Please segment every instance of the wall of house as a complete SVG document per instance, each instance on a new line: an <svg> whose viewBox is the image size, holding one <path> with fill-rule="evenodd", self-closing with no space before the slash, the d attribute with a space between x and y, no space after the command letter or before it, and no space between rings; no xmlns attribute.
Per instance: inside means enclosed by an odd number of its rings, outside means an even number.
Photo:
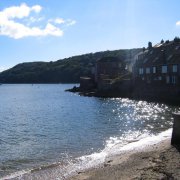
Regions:
<svg viewBox="0 0 180 180"><path fill-rule="evenodd" d="M162 44L161 46L153 48L151 50L143 52L140 53L133 68L133 82L134 86L133 95L135 98L148 99L157 100L172 101L176 102L180 104L180 44L179 44L172 42L169 44Z"/></svg>
<svg viewBox="0 0 180 180"><path fill-rule="evenodd" d="M101 77L100 76L101 74L108 75L112 78L118 76L119 73L121 73L122 65L120 62L98 62L96 66L96 71L97 79Z"/></svg>
<svg viewBox="0 0 180 180"><path fill-rule="evenodd" d="M80 90L83 91L92 90L95 86L95 84L92 78L86 77L81 77L80 80Z"/></svg>
<svg viewBox="0 0 180 180"><path fill-rule="evenodd" d="M153 86L149 84L144 85L142 84L136 84L136 86L134 86L133 95L132 95L134 98L141 99L156 101L160 101L172 103L180 104L180 88L176 86L172 86L160 85Z"/></svg>
<svg viewBox="0 0 180 180"><path fill-rule="evenodd" d="M162 64L164 65L154 66L137 66L134 70L134 79L135 83L150 84L154 85L158 84L162 85L163 84L169 85L178 86L180 85L180 64ZM173 66L176 65L177 67L177 72L173 72ZM167 68L167 72L165 71L163 71L163 67L166 66ZM153 72L153 68L155 67L156 68L156 72ZM148 71L147 69L148 67Z"/></svg>

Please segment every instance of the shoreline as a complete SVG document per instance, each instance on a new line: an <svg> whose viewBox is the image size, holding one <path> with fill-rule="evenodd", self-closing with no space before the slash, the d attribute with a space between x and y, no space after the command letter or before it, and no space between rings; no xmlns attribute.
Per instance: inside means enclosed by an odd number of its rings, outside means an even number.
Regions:
<svg viewBox="0 0 180 180"><path fill-rule="evenodd" d="M116 145L112 147L109 152L106 152L105 159L99 164L91 166L88 168L83 168L83 166L80 168L75 168L73 171L73 166L70 166L67 170L69 169L73 173L63 174L62 170L58 164L53 164L53 166L49 166L42 168L37 168L33 170L18 172L14 174L1 178L0 179L11 179L15 180L20 179L41 179L45 180L51 178L51 179L68 180L106 180L147 179L180 179L180 154L171 144L171 135L172 129L170 129L158 135L159 136L154 136L145 138L138 141L131 142L123 146Z"/></svg>
<svg viewBox="0 0 180 180"><path fill-rule="evenodd" d="M74 86L74 87L70 89L66 89L65 91L67 92L76 93L81 96L89 97L106 98L127 98L132 100L143 101L151 102L156 103L163 103L174 106L179 105L180 103L179 99L175 98L176 99L167 99L167 96L163 97L164 98L157 96L159 97L149 96L138 96L131 92L131 93L127 91L128 92L126 92L115 90L102 91L98 91L97 89L88 90L84 90L79 87Z"/></svg>
<svg viewBox="0 0 180 180"><path fill-rule="evenodd" d="M171 139L172 129L168 129L160 134L146 137L139 140L135 139L130 140L127 144L122 146L120 143L115 144L100 152L85 156L79 157L82 161L78 161L81 163L69 164L71 165L63 167L61 164L57 163L51 165L24 171L17 172L8 176L0 178L1 180L10 179L16 180L21 179L31 179L46 180L50 179L69 180L105 180L148 179L180 179L180 154L171 144Z"/></svg>
<svg viewBox="0 0 180 180"><path fill-rule="evenodd" d="M66 179L69 180L106 180L141 179L180 179L180 154L171 144L171 137L167 137L157 143L155 142L143 148L137 149L131 149L120 154L116 154L106 158L105 162L101 166L96 168L92 168L88 170L76 172L78 174Z"/></svg>

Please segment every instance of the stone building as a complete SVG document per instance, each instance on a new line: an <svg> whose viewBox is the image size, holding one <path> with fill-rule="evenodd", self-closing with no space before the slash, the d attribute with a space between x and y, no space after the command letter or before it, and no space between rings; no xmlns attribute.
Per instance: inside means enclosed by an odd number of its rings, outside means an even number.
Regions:
<svg viewBox="0 0 180 180"><path fill-rule="evenodd" d="M124 61L116 57L105 57L97 61L95 68L95 83L97 84L97 88L100 90L106 90L114 88L112 86L112 85L115 79L119 78L120 76L126 72L125 68L125 64Z"/></svg>
<svg viewBox="0 0 180 180"><path fill-rule="evenodd" d="M139 54L135 64L133 68L133 76L135 91L135 95L141 97L147 97L156 99L158 98L166 100L167 99L171 100L176 99L177 95L179 99L178 102L180 99L180 42L171 41L167 43L160 43L151 48L144 51Z"/></svg>
<svg viewBox="0 0 180 180"><path fill-rule="evenodd" d="M93 79L90 77L80 77L80 90L83 91L87 91L91 90L95 88L95 84Z"/></svg>

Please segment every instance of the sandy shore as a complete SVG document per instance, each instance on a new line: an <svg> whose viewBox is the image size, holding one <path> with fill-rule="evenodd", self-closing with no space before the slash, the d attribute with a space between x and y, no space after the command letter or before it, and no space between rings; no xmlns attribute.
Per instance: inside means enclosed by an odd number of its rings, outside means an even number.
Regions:
<svg viewBox="0 0 180 180"><path fill-rule="evenodd" d="M180 179L180 154L175 148L170 145L170 137L158 143L150 145L145 148L138 151L134 151L132 150L122 154L113 156L114 157L108 157L105 162L100 168L92 169L88 170L84 172L78 172L78 175L70 178L69 180L117 180L142 179L161 179L165 180L174 179Z"/></svg>

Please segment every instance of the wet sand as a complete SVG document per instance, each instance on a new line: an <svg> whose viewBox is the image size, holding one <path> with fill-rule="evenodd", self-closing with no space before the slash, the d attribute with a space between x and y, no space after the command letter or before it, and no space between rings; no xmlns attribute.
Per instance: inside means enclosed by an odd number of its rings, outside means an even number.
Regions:
<svg viewBox="0 0 180 180"><path fill-rule="evenodd" d="M121 153L121 154L110 157L107 158L105 162L101 167L92 169L82 172L78 172L78 174L68 179L69 180L128 180L132 179L136 180L149 179L161 179L165 180L174 179L180 179L180 154L174 147L170 145L170 137L160 142L152 144L143 149L138 150L131 150L125 153Z"/></svg>

